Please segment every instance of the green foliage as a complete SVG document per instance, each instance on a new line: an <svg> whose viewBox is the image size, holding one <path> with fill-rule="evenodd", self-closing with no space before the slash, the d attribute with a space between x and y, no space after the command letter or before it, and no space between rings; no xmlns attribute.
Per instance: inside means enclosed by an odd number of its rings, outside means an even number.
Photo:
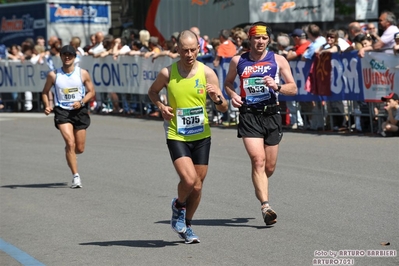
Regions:
<svg viewBox="0 0 399 266"><path fill-rule="evenodd" d="M354 13L355 11L355 6L349 6L345 1L339 0L335 0L335 7L338 13L342 15L350 15Z"/></svg>

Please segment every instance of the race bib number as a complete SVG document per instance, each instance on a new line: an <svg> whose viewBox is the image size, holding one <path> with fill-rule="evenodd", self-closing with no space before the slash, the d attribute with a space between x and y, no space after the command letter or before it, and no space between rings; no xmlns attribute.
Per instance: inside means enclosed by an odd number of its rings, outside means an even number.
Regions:
<svg viewBox="0 0 399 266"><path fill-rule="evenodd" d="M178 108L176 112L177 122L177 133L181 135L191 135L198 134L204 132L204 119L205 121L204 111L203 107L194 107L192 108Z"/></svg>
<svg viewBox="0 0 399 266"><path fill-rule="evenodd" d="M262 77L256 77L252 78L247 78L243 80L243 87L246 93L246 101L248 105L255 104L264 101L269 100L271 97L269 90L269 89L264 83L264 81Z"/></svg>
<svg viewBox="0 0 399 266"><path fill-rule="evenodd" d="M62 90L61 88L62 101L76 101L81 100L82 97L81 96L78 88L63 88Z"/></svg>

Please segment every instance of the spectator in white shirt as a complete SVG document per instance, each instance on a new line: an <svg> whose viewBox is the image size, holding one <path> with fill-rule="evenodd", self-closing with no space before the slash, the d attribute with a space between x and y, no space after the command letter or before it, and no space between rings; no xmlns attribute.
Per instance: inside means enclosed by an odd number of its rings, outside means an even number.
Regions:
<svg viewBox="0 0 399 266"><path fill-rule="evenodd" d="M384 30L383 34L377 42L373 44L373 46L364 47L360 49L358 53L359 57L364 57L366 51L382 50L386 53L393 53L393 47L395 43L394 34L399 31L399 28L395 25L397 24L396 17L391 11L385 11L380 14L379 20L379 27Z"/></svg>
<svg viewBox="0 0 399 266"><path fill-rule="evenodd" d="M104 36L103 32L100 31L95 34L95 36L96 44L88 51L88 55L94 55L99 54L105 51L105 49L103 45Z"/></svg>

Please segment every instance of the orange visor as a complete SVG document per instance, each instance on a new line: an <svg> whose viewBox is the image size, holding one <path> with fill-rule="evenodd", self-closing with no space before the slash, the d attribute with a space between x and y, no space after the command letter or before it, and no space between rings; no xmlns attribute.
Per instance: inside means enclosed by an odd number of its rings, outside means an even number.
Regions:
<svg viewBox="0 0 399 266"><path fill-rule="evenodd" d="M249 36L262 35L268 35L267 31L267 27L262 25L254 25L256 26L252 26L249 31Z"/></svg>

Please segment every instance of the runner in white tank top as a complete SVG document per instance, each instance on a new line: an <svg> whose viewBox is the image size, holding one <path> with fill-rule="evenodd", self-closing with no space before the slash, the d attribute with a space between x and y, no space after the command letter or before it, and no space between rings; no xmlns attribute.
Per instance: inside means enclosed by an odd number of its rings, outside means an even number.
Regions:
<svg viewBox="0 0 399 266"><path fill-rule="evenodd" d="M78 171L76 154L83 153L85 147L86 135L86 130L90 124L90 118L85 104L95 96L95 89L88 72L74 65L74 61L76 57L76 51L72 45L66 45L61 50L60 54L63 65L57 70L49 72L47 79L42 92L42 98L44 106L44 111L47 116L54 111L54 120L56 128L59 129L66 145L65 147L66 159L73 176L71 188L82 188L80 176ZM54 99L55 105L54 110L49 103L49 97L52 92L54 93Z"/></svg>

